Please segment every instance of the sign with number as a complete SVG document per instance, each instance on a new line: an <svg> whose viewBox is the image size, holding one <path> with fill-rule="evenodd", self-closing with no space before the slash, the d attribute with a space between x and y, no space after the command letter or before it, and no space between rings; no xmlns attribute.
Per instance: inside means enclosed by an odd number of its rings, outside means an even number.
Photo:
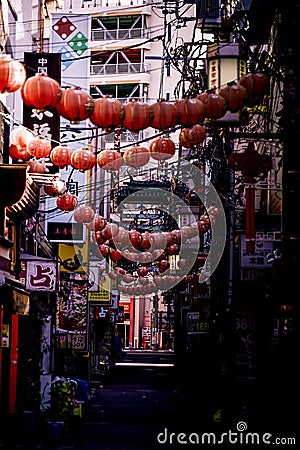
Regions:
<svg viewBox="0 0 300 450"><path fill-rule="evenodd" d="M200 313L198 312L188 312L187 315L187 333L190 334L200 334L209 333L209 322L205 320L200 320Z"/></svg>

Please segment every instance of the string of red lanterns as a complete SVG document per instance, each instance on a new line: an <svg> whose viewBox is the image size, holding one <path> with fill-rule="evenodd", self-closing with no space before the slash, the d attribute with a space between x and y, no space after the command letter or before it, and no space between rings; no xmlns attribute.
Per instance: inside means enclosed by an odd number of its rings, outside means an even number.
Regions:
<svg viewBox="0 0 300 450"><path fill-rule="evenodd" d="M252 107L262 102L270 85L268 77L261 73L249 73L243 76L236 82L229 83L215 92L202 92L194 98L186 98L170 102L161 99L151 105L141 101L133 100L124 105L109 96L94 100L90 94L76 85L63 90L60 84L45 74L38 74L26 79L26 72L22 63L14 60L8 55L0 55L0 92L9 94L20 89L23 102L29 107L42 111L55 108L59 115L69 120L71 124L77 124L89 118L93 124L107 130L113 130L117 127L123 127L135 133L150 127L166 132L177 125L183 127L179 136L179 143L188 149L205 141L206 131L202 124L207 120L221 119L227 111L236 112L247 106ZM148 149L135 145L125 151L123 156L118 150L103 150L97 156L87 148L72 150L65 146L58 146L51 151L51 142L39 136L35 136L23 126L11 131L9 153L13 160L27 162L30 171L43 172L45 166L31 158L42 159L49 157L52 163L60 167L71 165L76 169L83 171L92 169L96 165L108 171L118 171L123 163L137 169L148 163L150 157L163 163L175 155L176 144L168 137L158 137L151 141ZM57 197L57 207L65 212L74 211L78 205L78 199L69 192ZM146 265L149 240L145 233L141 236L131 233L128 240L135 247L141 245L142 251L140 263ZM175 242L164 249L167 256L179 254L180 243ZM85 214L76 212L76 219L85 220L85 223L94 223L94 217L89 216L85 209ZM100 232L99 238L105 241L112 238L112 229L105 235L105 226ZM199 233L207 231L209 224L205 219L198 222ZM123 258L116 249L108 252L116 262ZM192 230L180 229L181 239L190 234ZM139 277L144 277L148 274L144 269L139 271Z"/></svg>
<svg viewBox="0 0 300 450"><path fill-rule="evenodd" d="M164 131L177 125L188 127L203 123L205 118L214 119L222 117L228 110L232 112L247 106L253 106L261 103L268 90L269 80L264 73L247 73L238 80L218 89L218 92L207 91L199 94L194 98L179 99L172 103L165 100L159 100L151 105L142 101L132 100L124 105L109 95L95 101L89 93L77 86L72 86L62 90L58 82L45 74L37 74L26 79L26 72L22 63L14 60L8 55L0 55L0 93L9 93L21 89L21 95L25 104L40 111L56 108L58 114L70 121L70 123L79 123L88 118L97 126L110 130L121 125L130 131L137 132L151 126L156 129Z"/></svg>
<svg viewBox="0 0 300 450"><path fill-rule="evenodd" d="M156 233L140 232L134 229L128 230L114 223L108 223L104 217L98 215L98 220L101 224L101 231L97 232L93 231L93 227L89 228L91 232L91 242L97 245L100 259L106 259L107 267L107 277L117 281L119 291L126 295L144 295L166 289L172 284L189 282L200 268L205 264L206 256L199 256L187 276L185 272L189 262L186 258L178 258L176 275L171 271L168 257L174 255L180 256L180 245L198 234L202 235L208 231L216 220L221 212L219 208L212 206L207 209L207 213L200 216L199 220L188 226L184 226L177 230ZM102 265L102 273L106 272L106 266ZM109 261L114 265L113 269L109 270L112 266ZM127 269L121 266L125 265Z"/></svg>

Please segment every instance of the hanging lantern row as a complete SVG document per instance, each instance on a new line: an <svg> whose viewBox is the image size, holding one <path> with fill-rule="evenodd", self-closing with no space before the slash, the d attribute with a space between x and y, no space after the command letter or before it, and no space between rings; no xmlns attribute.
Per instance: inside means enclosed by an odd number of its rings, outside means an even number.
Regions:
<svg viewBox="0 0 300 450"><path fill-rule="evenodd" d="M249 73L241 77L237 83L233 82L215 92L202 92L194 98L179 99L172 103L161 99L152 105L139 101L133 100L126 104L107 96L94 100L90 94L77 86L62 89L59 83L44 73L39 73L26 79L26 72L22 63L14 60L8 55L0 55L0 93L13 92L21 88L21 96L24 102L28 107L35 108L39 111L56 108L58 114L67 119L73 124L78 123L89 118L93 124L104 129L109 130L122 126L130 131L135 132L151 127L163 131L174 127L179 124L186 128L201 123L206 119L219 119L228 111L235 112L244 107L260 104L267 92L269 81L267 76L261 73Z"/></svg>
<svg viewBox="0 0 300 450"><path fill-rule="evenodd" d="M146 231L142 233L134 229L129 231L121 227L116 224L108 223L105 218L97 214L90 220L90 215L77 214L75 209L74 216L75 221L86 223L88 228L91 232L91 241L97 245L100 253L104 258L110 257L113 262L118 262L124 260L135 263L146 264L156 261L166 260L170 255L179 255L181 244L198 235L202 235L208 231L215 222L220 213L220 209L216 207L209 207L206 214L202 215L195 223L189 226L183 226L178 230L174 230L167 232L162 232L150 233ZM78 207L80 213L86 207Z"/></svg>
<svg viewBox="0 0 300 450"><path fill-rule="evenodd" d="M169 256L180 255L181 244L198 235L202 235L208 231L221 213L220 207L212 206L207 209L207 213L200 216L199 220L188 226L183 226L179 229L166 232L140 232L136 230L127 230L115 223L108 223L104 217L96 213L93 208L87 205L79 206L76 196L67 193L57 198L57 208L67 212L74 211L74 221L86 224L87 228L91 233L91 242L97 245L99 252L99 257L106 259L117 265L108 274L109 278L117 281L119 291L126 295L145 295L165 290L180 283L189 283L195 274L186 274L187 266L190 272L203 266L206 260L206 256L198 256L191 269L191 261L181 257L177 262L177 268L176 275L172 274L170 269ZM107 269L103 264L100 268L101 276ZM125 263L128 270L120 266Z"/></svg>
<svg viewBox="0 0 300 450"><path fill-rule="evenodd" d="M24 127L20 126L11 131L9 153L13 160L25 162L34 157L38 159L49 157L52 163L60 168L70 166L81 171L91 170L97 163L99 167L107 171L118 171L123 164L137 169L147 164L151 157L158 161L163 162L173 157L176 151L176 146L173 140L166 137L160 136L152 140L149 145L149 149L136 144L125 150L123 156L119 151L111 149L102 150L97 156L87 148L82 148L74 150L65 145L59 145L51 149L51 141L35 135ZM190 128L183 128L179 136L179 143L188 148L200 144L205 140L206 134L206 128L197 124Z"/></svg>
<svg viewBox="0 0 300 450"><path fill-rule="evenodd" d="M186 284L194 280L199 282L202 275L199 271L199 268L205 264L206 259L206 255L202 255L197 258L197 262L190 271L186 274L187 259L179 259L177 262L177 267L176 274L172 273L168 261L159 261L154 268L140 266L132 273L119 266L115 266L112 270L109 270L110 266L101 264L99 268L100 276L106 278L106 274L111 279L117 281L118 291L125 295L144 295L166 290L175 285L184 289Z"/></svg>

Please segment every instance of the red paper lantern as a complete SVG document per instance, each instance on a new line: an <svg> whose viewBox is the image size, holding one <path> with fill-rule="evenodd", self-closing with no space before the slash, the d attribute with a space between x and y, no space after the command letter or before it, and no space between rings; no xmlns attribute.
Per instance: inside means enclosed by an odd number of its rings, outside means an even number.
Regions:
<svg viewBox="0 0 300 450"><path fill-rule="evenodd" d="M161 249L165 247L166 245L166 237L165 233L161 232L157 232L155 233L151 233L150 236L151 248L152 250L157 249Z"/></svg>
<svg viewBox="0 0 300 450"><path fill-rule="evenodd" d="M104 244L106 240L102 237L100 233L101 233L100 231L96 231L94 232L93 232L92 236L92 240L98 244L99 245L100 245ZM91 224L89 223L88 223L87 226Z"/></svg>
<svg viewBox="0 0 300 450"><path fill-rule="evenodd" d="M159 272L163 272L167 270L170 266L169 262L167 261L169 260L162 260L158 262Z"/></svg>
<svg viewBox="0 0 300 450"><path fill-rule="evenodd" d="M141 274L138 279L138 283L144 286L149 284L150 282L149 277L147 277L149 270L147 267L143 266L138 269L138 273ZM142 275L145 274L147 275Z"/></svg>
<svg viewBox="0 0 300 450"><path fill-rule="evenodd" d="M204 127L199 124L196 124L192 127L187 128L183 128L180 132L179 137L179 142L183 147L188 148L198 145L204 141L206 137L206 131L205 127Z"/></svg>
<svg viewBox="0 0 300 450"><path fill-rule="evenodd" d="M137 270L138 275L141 277L145 277L148 273L148 268L146 267L139 267Z"/></svg>
<svg viewBox="0 0 300 450"><path fill-rule="evenodd" d="M98 154L97 161L99 167L107 171L115 171L119 170L123 163L123 159L122 155L118 151L114 150L107 149L102 151Z"/></svg>
<svg viewBox="0 0 300 450"><path fill-rule="evenodd" d="M153 261L153 256L151 252L145 251L143 252L138 253L138 258L137 260L142 264L146 264Z"/></svg>
<svg viewBox="0 0 300 450"><path fill-rule="evenodd" d="M83 90L79 87L72 87L65 89L62 93L60 101L56 104L56 109L59 115L69 120L71 124L77 124L86 119L92 114L94 107L94 101L90 94Z"/></svg>
<svg viewBox="0 0 300 450"><path fill-rule="evenodd" d="M245 106L247 99L247 89L240 84L234 82L230 82L225 86L221 87L218 91L218 94L222 96L226 100L227 108L230 112L234 113L240 110Z"/></svg>
<svg viewBox="0 0 300 450"><path fill-rule="evenodd" d="M44 73L38 73L33 76L27 79L24 83L21 89L21 94L23 101L28 107L32 108L36 108L38 112L47 110L55 108L61 97L62 93L61 87L59 83Z"/></svg>
<svg viewBox="0 0 300 450"><path fill-rule="evenodd" d="M175 148L175 144L170 138L162 137L158 137L156 138L150 142L149 146L150 156L154 159L162 162L171 158L175 155L176 147Z"/></svg>
<svg viewBox="0 0 300 450"><path fill-rule="evenodd" d="M201 215L198 221L197 222L199 233L202 234L206 233L211 227L211 225L210 220L208 215Z"/></svg>
<svg viewBox="0 0 300 450"><path fill-rule="evenodd" d="M133 230L129 231L129 238L130 242L134 248L139 249L139 248L141 241L141 234L136 230Z"/></svg>
<svg viewBox="0 0 300 450"><path fill-rule="evenodd" d="M151 243L150 238L151 234L150 233L146 231L147 232L141 233L141 241L139 245L139 248L142 250L149 250L151 247Z"/></svg>
<svg viewBox="0 0 300 450"><path fill-rule="evenodd" d="M3 53L0 57L0 93L9 93L17 91L23 84L26 79L26 73L24 65L18 61L14 60L11 56Z"/></svg>
<svg viewBox="0 0 300 450"><path fill-rule="evenodd" d="M167 258L167 253L162 249L164 248L158 248L154 250L153 249L152 256L153 254L153 259L154 261L158 261L163 260Z"/></svg>
<svg viewBox="0 0 300 450"><path fill-rule="evenodd" d="M34 137L33 133L26 128L22 126L13 129L10 133L10 143L21 148L27 147L28 142Z"/></svg>
<svg viewBox="0 0 300 450"><path fill-rule="evenodd" d="M106 258L108 255L109 257L110 251L110 247L107 245L103 244L98 246L99 250L102 255L102 256Z"/></svg>
<svg viewBox="0 0 300 450"><path fill-rule="evenodd" d="M118 279L119 275L115 270L113 270L109 272L108 275L110 279L114 280Z"/></svg>
<svg viewBox="0 0 300 450"><path fill-rule="evenodd" d="M149 150L147 148L138 146L137 145L127 149L124 153L123 157L124 161L125 164L131 167L138 168L145 165L149 162L150 156Z"/></svg>
<svg viewBox="0 0 300 450"><path fill-rule="evenodd" d="M22 147L12 144L9 147L9 154L12 159L17 161L18 162L24 162L28 161L31 157L31 155L28 151L27 147Z"/></svg>
<svg viewBox="0 0 300 450"><path fill-rule="evenodd" d="M106 227L107 223L106 219L102 216L96 213L94 216L94 217L91 222L87 224L87 228L90 230L99 231L101 231Z"/></svg>
<svg viewBox="0 0 300 450"><path fill-rule="evenodd" d="M107 224L103 230L102 231L102 235L105 236L105 232L107 232L110 237L108 239L114 238L118 235L119 231L119 228L117 224L115 223L107 223Z"/></svg>
<svg viewBox="0 0 300 450"><path fill-rule="evenodd" d="M122 269L124 268L119 267L115 267L114 269L118 274L120 278L123 278L126 273L127 273L126 270Z"/></svg>
<svg viewBox="0 0 300 450"><path fill-rule="evenodd" d="M239 84L246 88L248 96L247 99L247 104L252 106L260 104L263 100L264 97L267 93L269 85L269 81L268 77L264 74L260 73L247 73L239 79Z"/></svg>
<svg viewBox="0 0 300 450"><path fill-rule="evenodd" d="M180 245L181 243L181 234L180 230L173 230L172 229L171 234L173 238L173 242L176 244Z"/></svg>
<svg viewBox="0 0 300 450"><path fill-rule="evenodd" d="M122 255L120 251L118 250L111 250L110 253L110 257L112 261L117 262L121 261L122 259Z"/></svg>
<svg viewBox="0 0 300 450"><path fill-rule="evenodd" d="M117 236L115 236L114 240L117 246L119 245L123 246L123 247L128 245L129 243L129 237L128 230L124 229L121 227L119 227L119 231Z"/></svg>
<svg viewBox="0 0 300 450"><path fill-rule="evenodd" d="M187 264L187 259L183 258L184 259L179 259L177 263L177 264L180 269L184 269Z"/></svg>
<svg viewBox="0 0 300 450"><path fill-rule="evenodd" d="M60 180L56 180L58 181L53 181L53 183L49 185L45 185L44 188L45 193L51 196L56 197L65 193L67 189L64 181Z"/></svg>
<svg viewBox="0 0 300 450"><path fill-rule="evenodd" d="M178 244L173 244L171 245L166 247L166 251L168 255L175 255L179 253L179 248Z"/></svg>
<svg viewBox="0 0 300 450"><path fill-rule="evenodd" d="M186 127L190 127L198 123L203 122L205 113L205 107L202 101L198 98L187 98L181 99L176 101L175 103L179 116L179 122L182 126Z"/></svg>
<svg viewBox="0 0 300 450"><path fill-rule="evenodd" d="M27 146L29 153L39 159L41 158L45 158L50 155L51 149L51 143L48 139L37 136L38 137L34 137L28 142Z"/></svg>
<svg viewBox="0 0 300 450"><path fill-rule="evenodd" d="M135 281L135 277L131 274L130 273L126 273L123 278L123 282L127 283L131 283L131 282Z"/></svg>
<svg viewBox="0 0 300 450"><path fill-rule="evenodd" d="M71 166L78 170L83 171L90 170L96 165L97 159L96 155L89 150L84 148L79 149L75 150L71 153L70 160Z"/></svg>
<svg viewBox="0 0 300 450"><path fill-rule="evenodd" d="M121 125L125 112L124 105L119 101L109 96L105 96L94 101L94 108L92 113L89 118L92 123L97 126L106 130L112 130Z"/></svg>
<svg viewBox="0 0 300 450"><path fill-rule="evenodd" d="M74 211L74 210L78 205L78 200L76 196L70 193L66 193L61 196L58 197L56 201L57 207L62 210L66 212Z"/></svg>
<svg viewBox="0 0 300 450"><path fill-rule="evenodd" d="M151 114L150 105L146 103L139 101L135 100L131 100L130 102L124 105L125 115L122 121L122 125L129 130L136 133L150 126L151 120Z"/></svg>
<svg viewBox="0 0 300 450"><path fill-rule="evenodd" d="M165 131L169 128L175 127L178 122L178 113L177 109L174 104L168 102L163 100L159 100L155 103L149 106L152 114L152 118L151 125L152 127L161 131Z"/></svg>
<svg viewBox="0 0 300 450"><path fill-rule="evenodd" d="M77 222L87 224L85 223L90 223L93 219L95 214L94 209L87 205L82 205L84 206L80 206L74 210L74 220Z"/></svg>
<svg viewBox="0 0 300 450"><path fill-rule="evenodd" d="M200 100L201 100L205 107L205 116L211 119L216 119L220 118L224 116L226 112L227 106L225 99L222 96L215 93L207 92L203 92L196 97Z"/></svg>
<svg viewBox="0 0 300 450"><path fill-rule="evenodd" d="M27 162L28 168L28 172L31 173L45 173L45 169L44 165L39 162L34 160L31 160Z"/></svg>
<svg viewBox="0 0 300 450"><path fill-rule="evenodd" d="M107 224L101 231L100 233L104 240L110 240L113 236L113 232L116 233L117 233L117 229L116 231L115 228L111 227L112 224Z"/></svg>
<svg viewBox="0 0 300 450"><path fill-rule="evenodd" d="M169 246L174 244L175 242L175 236L170 232L165 232L164 235L165 233L166 242L166 246Z"/></svg>
<svg viewBox="0 0 300 450"><path fill-rule="evenodd" d="M51 152L49 156L52 163L57 166L63 168L70 165L71 163L71 155L73 151L73 150L68 147L64 145L59 145L55 147L54 147Z"/></svg>

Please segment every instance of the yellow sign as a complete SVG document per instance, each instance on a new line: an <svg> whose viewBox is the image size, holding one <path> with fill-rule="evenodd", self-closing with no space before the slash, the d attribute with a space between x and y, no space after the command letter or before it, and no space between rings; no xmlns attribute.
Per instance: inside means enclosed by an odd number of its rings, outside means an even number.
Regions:
<svg viewBox="0 0 300 450"><path fill-rule="evenodd" d="M73 244L58 244L58 254L60 261L60 271L65 272L86 272L88 265L88 245L84 245L80 249L78 245L74 246Z"/></svg>
<svg viewBox="0 0 300 450"><path fill-rule="evenodd" d="M109 304L111 300L110 291L110 279L107 275L102 282L101 280L100 283L99 287L97 291L89 291L88 294L88 301L93 302L105 303Z"/></svg>
<svg viewBox="0 0 300 450"><path fill-rule="evenodd" d="M7 324L2 324L2 347L8 348L9 346L9 325Z"/></svg>

